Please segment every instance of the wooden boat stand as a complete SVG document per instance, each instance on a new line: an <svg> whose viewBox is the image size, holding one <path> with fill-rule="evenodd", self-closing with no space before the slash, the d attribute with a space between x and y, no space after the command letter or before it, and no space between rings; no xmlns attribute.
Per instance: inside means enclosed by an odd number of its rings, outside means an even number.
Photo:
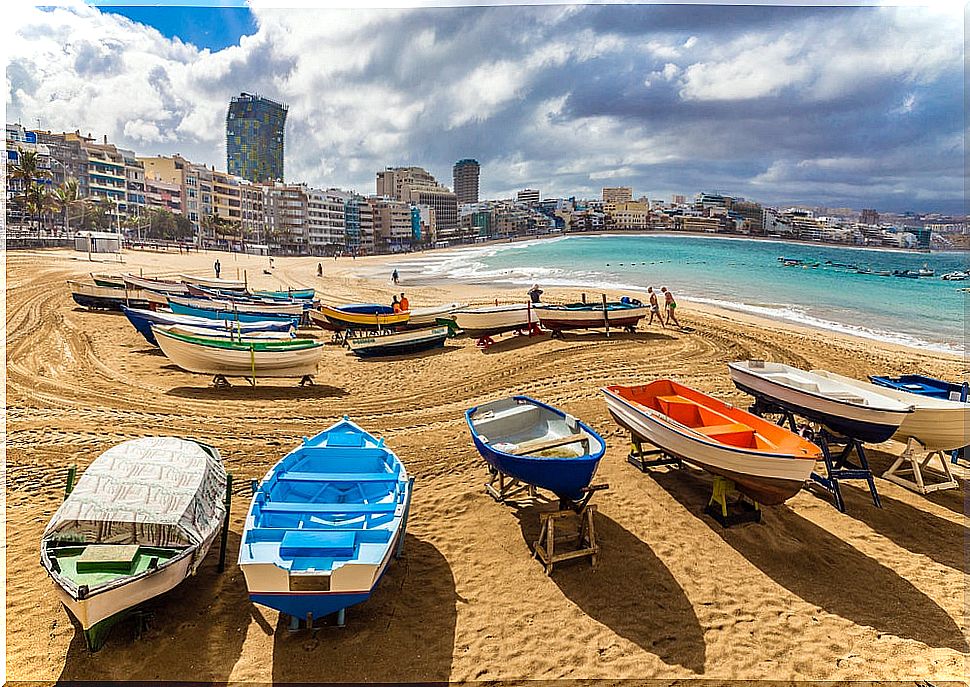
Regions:
<svg viewBox="0 0 970 687"><path fill-rule="evenodd" d="M925 448L912 437L908 442L905 450L882 476L885 479L911 490L924 495L935 491L958 488L959 484L954 477L950 468L950 463L942 451L926 452ZM938 458L942 469L943 480L933 483L927 483L925 471L933 457Z"/></svg>
<svg viewBox="0 0 970 687"><path fill-rule="evenodd" d="M740 524L761 521L761 509L758 503L745 497L736 491L733 481L722 476L714 475L712 495L706 508L705 512L726 528ZM729 502L728 497L737 492L737 499Z"/></svg>
<svg viewBox="0 0 970 687"><path fill-rule="evenodd" d="M627 457L627 461L642 472L647 472L649 468L670 465L677 467L682 467L682 461L678 458L665 453L662 449L657 448L649 450L644 450L642 445L643 440L636 436L631 436L631 440L630 451ZM647 459L653 456L659 456L659 458Z"/></svg>
<svg viewBox="0 0 970 687"><path fill-rule="evenodd" d="M540 514L540 532L538 540L533 545L534 557L539 559L544 566L547 576L551 574L556 563L589 556L592 568L596 567L596 558L599 548L596 542L593 515L596 511L596 506L587 504L578 512L572 509L554 511ZM576 533L556 534L557 522L562 529L567 519L573 519L576 524ZM558 544L567 542L576 542L576 548L557 553Z"/></svg>
<svg viewBox="0 0 970 687"><path fill-rule="evenodd" d="M523 497L529 499L538 499L539 495L535 486L523 483L516 479L512 478L489 466L490 479L484 486L487 493L500 503L504 503L518 500ZM497 489L494 483L498 482Z"/></svg>
<svg viewBox="0 0 970 687"><path fill-rule="evenodd" d="M821 487L833 497L836 508L841 512L846 512L840 486L840 480L858 479L866 480L874 505L881 509L881 504L876 488L873 476L866 457L863 442L856 438L837 436L823 427L814 427L809 424L798 426L793 411L757 397L755 403L749 407L749 412L764 417L777 414L777 425L782 426L788 424L791 430L816 444L821 449L826 469L825 477L813 471L810 476L814 484ZM855 465L850 459L853 453L857 455L859 463ZM837 453L832 448L841 446Z"/></svg>
<svg viewBox="0 0 970 687"><path fill-rule="evenodd" d="M225 376L221 374L214 375L211 385L215 388L227 388L232 387L232 385ZM313 376L309 374L306 374L301 377L298 386L302 387L307 385L312 386L314 385ZM256 386L256 377L244 377L252 387Z"/></svg>

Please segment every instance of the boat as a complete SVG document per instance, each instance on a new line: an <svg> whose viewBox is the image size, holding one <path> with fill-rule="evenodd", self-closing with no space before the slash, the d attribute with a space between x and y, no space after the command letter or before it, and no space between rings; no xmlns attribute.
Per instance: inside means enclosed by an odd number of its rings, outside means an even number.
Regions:
<svg viewBox="0 0 970 687"><path fill-rule="evenodd" d="M217 319L172 313L168 311L131 308L122 305L121 310L139 333L152 345L158 345L152 330L152 324L185 326L208 329L217 332L232 332L246 334L265 331L291 332L295 329L292 321L266 320L246 322L224 319Z"/></svg>
<svg viewBox="0 0 970 687"><path fill-rule="evenodd" d="M893 272L889 270L878 270L874 273L879 276L893 276Z"/></svg>
<svg viewBox="0 0 970 687"><path fill-rule="evenodd" d="M53 581L58 595L70 614L79 622L90 649L99 649L109 628L132 608L173 588L195 572L221 529L225 516L226 475L218 450L201 443L173 437L152 437L126 441L107 450L91 463L50 520L41 538L40 561Z"/></svg>
<svg viewBox="0 0 970 687"><path fill-rule="evenodd" d="M892 276L897 277L905 278L918 279L920 275L918 271L912 270L892 270Z"/></svg>
<svg viewBox="0 0 970 687"><path fill-rule="evenodd" d="M454 320L454 312L465 307L465 304L455 302L446 304L413 308L409 309L409 318L406 324L410 327L419 327L436 324L438 319L447 319Z"/></svg>
<svg viewBox="0 0 970 687"><path fill-rule="evenodd" d="M322 305L317 309L308 310L310 321L326 329L340 331L349 329L354 330L376 330L401 326L407 323L410 316L409 312L394 313L390 306L375 304L350 304L337 307Z"/></svg>
<svg viewBox="0 0 970 687"><path fill-rule="evenodd" d="M307 289L290 289L274 291L268 290L259 290L251 292L251 295L267 298L284 300L288 299L301 300L314 300L316 297L315 289L311 288Z"/></svg>
<svg viewBox="0 0 970 687"><path fill-rule="evenodd" d="M728 363L732 380L737 388L769 403L811 420L818 422L837 434L864 442L879 443L889 439L913 410L913 406L796 368L780 363L748 360Z"/></svg>
<svg viewBox="0 0 970 687"><path fill-rule="evenodd" d="M238 559L252 602L290 615L292 624L305 619L310 626L314 620L336 612L340 623L343 609L368 600L394 556L399 554L404 539L413 483L400 459L380 440L345 418L310 439L306 439L267 472L252 499L243 530Z"/></svg>
<svg viewBox="0 0 970 687"><path fill-rule="evenodd" d="M477 337L483 337L505 332L527 328L538 321L529 304L510 304L480 307L464 308L453 312L456 324L470 336Z"/></svg>
<svg viewBox="0 0 970 687"><path fill-rule="evenodd" d="M640 320L650 313L649 307L637 300L625 302L587 303L580 302L563 305L545 304L540 303L533 306L535 313L543 327L555 332L571 329L584 329L604 327L635 329Z"/></svg>
<svg viewBox="0 0 970 687"><path fill-rule="evenodd" d="M361 336L348 338L346 342L351 352L361 357L391 356L424 351L443 346L450 329L446 326L435 326L418 329L410 329L402 331L388 331Z"/></svg>
<svg viewBox="0 0 970 687"><path fill-rule="evenodd" d="M207 288L244 292L248 289L245 281L200 277L182 274L178 276L184 283Z"/></svg>
<svg viewBox="0 0 970 687"><path fill-rule="evenodd" d="M181 325L167 325L153 324L152 329L158 328L170 333L201 338L224 339L243 342L252 341L289 341L296 338L295 331L257 331L239 332L229 328L219 329Z"/></svg>
<svg viewBox="0 0 970 687"><path fill-rule="evenodd" d="M125 274L123 277L124 282L130 286L135 288L139 288L167 294L178 295L185 295L189 294L188 287L185 283L178 281L155 278L149 278L137 276L130 274Z"/></svg>
<svg viewBox="0 0 970 687"><path fill-rule="evenodd" d="M919 268L917 272L918 277L932 277L935 275L935 271L924 264L923 267Z"/></svg>
<svg viewBox="0 0 970 687"><path fill-rule="evenodd" d="M286 297L277 297L261 296L251 292L230 291L219 289L213 289L192 285L186 285L188 290L188 296L192 298L216 301L223 301L232 303L249 304L280 305L299 305L304 308L309 307L310 301L306 299L301 299Z"/></svg>
<svg viewBox="0 0 970 687"><path fill-rule="evenodd" d="M112 288L125 288L125 283L122 277L117 275L112 275L100 273L90 273L95 285Z"/></svg>
<svg viewBox="0 0 970 687"><path fill-rule="evenodd" d="M190 308L198 310L222 311L232 313L237 312L249 314L280 316L278 315L299 317L303 311L303 305L299 303L265 303L237 300L224 300L201 298L191 298L175 296L169 296L167 300L173 312L180 312L177 308Z"/></svg>
<svg viewBox="0 0 970 687"><path fill-rule="evenodd" d="M794 496L810 477L816 461L821 458L821 449L798 435L785 428L669 379L662 379L640 386L608 386L603 389L608 409L615 421L639 439L653 444L668 454L732 481L738 490L762 505L777 505Z"/></svg>
<svg viewBox="0 0 970 687"><path fill-rule="evenodd" d="M858 274L870 274L872 273L872 269L870 267L866 266L860 266L856 268L855 272Z"/></svg>
<svg viewBox="0 0 970 687"><path fill-rule="evenodd" d="M101 286L68 280L67 283L71 290L72 299L80 306L90 309L119 310L125 305L145 309L164 306L166 302L164 296L146 290Z"/></svg>
<svg viewBox="0 0 970 687"><path fill-rule="evenodd" d="M970 279L970 271L954 271L942 275L941 279L949 281L962 281Z"/></svg>
<svg viewBox="0 0 970 687"><path fill-rule="evenodd" d="M892 438L905 443L910 439L916 440L928 451L949 451L970 445L970 403L960 400L960 391L956 392L956 400L927 393L919 393L928 387L920 383L920 390L915 393L890 386L885 386L851 378L823 370L813 370L814 374L913 406L913 412L907 415Z"/></svg>
<svg viewBox="0 0 970 687"><path fill-rule="evenodd" d="M283 323L288 326L297 327L301 319L300 315L296 315L284 313L260 312L251 312L247 310L235 309L226 309L226 305L213 303L208 305L195 299L172 299L177 297L169 297L167 302L173 313L203 318L246 322L274 321Z"/></svg>
<svg viewBox="0 0 970 687"><path fill-rule="evenodd" d="M153 326L154 334L163 353L176 365L186 371L225 377L243 377L253 379L261 377L303 377L313 375L324 351L322 342L305 339L293 339L285 341L238 341L178 334Z"/></svg>
<svg viewBox="0 0 970 687"><path fill-rule="evenodd" d="M582 502L605 450L605 442L591 427L561 410L524 395L517 395L473 407L466 411L465 418L477 450L493 470L524 483L553 492L563 501Z"/></svg>

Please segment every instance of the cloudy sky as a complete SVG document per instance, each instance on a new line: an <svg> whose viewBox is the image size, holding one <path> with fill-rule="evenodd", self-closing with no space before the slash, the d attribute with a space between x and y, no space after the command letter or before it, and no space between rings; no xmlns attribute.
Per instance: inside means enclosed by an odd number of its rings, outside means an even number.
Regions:
<svg viewBox="0 0 970 687"><path fill-rule="evenodd" d="M175 154L226 169L224 120L229 97L246 90L288 103L286 180L373 193L375 172L386 166L420 164L451 186L451 166L459 158L474 157L482 163L482 197L503 198L524 187L539 188L544 196L598 196L603 185L628 185L653 199L711 189L772 204L794 203L901 211L964 212L963 14L958 2L929 7L828 7L656 5L562 5L367 9L285 9L257 2L235 9L176 7L131 9L66 3L54 8L7 7L0 37L6 49L6 120L58 131L79 129L144 154Z"/></svg>

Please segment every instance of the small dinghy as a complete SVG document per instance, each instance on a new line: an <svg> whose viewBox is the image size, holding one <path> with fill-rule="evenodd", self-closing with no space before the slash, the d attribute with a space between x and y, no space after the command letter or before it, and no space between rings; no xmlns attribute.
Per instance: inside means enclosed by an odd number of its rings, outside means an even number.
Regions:
<svg viewBox="0 0 970 687"><path fill-rule="evenodd" d="M189 295L188 286L183 282L158 278L142 277L131 274L125 274L123 277L124 282L133 288L137 288L149 290L170 295Z"/></svg>
<svg viewBox="0 0 970 687"><path fill-rule="evenodd" d="M564 501L581 504L589 493L587 489L605 452L605 441L589 426L561 410L526 396L519 395L498 400L468 409L465 415L475 446L492 469L526 484L551 491Z"/></svg>
<svg viewBox="0 0 970 687"><path fill-rule="evenodd" d="M393 356L424 351L443 346L449 331L448 326L441 326L419 329L413 329L399 332L391 331L356 337L348 338L346 342L352 353L361 357Z"/></svg>
<svg viewBox="0 0 970 687"><path fill-rule="evenodd" d="M300 620L312 621L338 611L338 623L342 623L343 609L367 600L382 577L393 555L398 555L402 547L413 484L401 460L380 441L346 418L308 440L280 460L264 477L251 502L242 537L239 560L252 602L289 614L294 628Z"/></svg>
<svg viewBox="0 0 970 687"><path fill-rule="evenodd" d="M777 505L794 496L809 478L821 452L818 447L787 429L671 380L661 379L642 386L610 386L603 389L609 411L617 423L639 439L649 442L671 455L733 481L739 490L763 505Z"/></svg>
<svg viewBox="0 0 970 687"><path fill-rule="evenodd" d="M353 330L378 330L386 328L392 328L406 324L410 316L408 312L394 313L391 307L378 304L350 304L337 307L321 305L319 309L310 309L309 314L310 320L315 324L323 328L336 331Z"/></svg>
<svg viewBox="0 0 970 687"><path fill-rule="evenodd" d="M464 303L452 303L432 306L416 307L410 308L407 326L413 328L438 324L436 320L443 319L455 320L454 312L462 308L466 307Z"/></svg>
<svg viewBox="0 0 970 687"><path fill-rule="evenodd" d="M913 410L912 405L813 373L779 363L749 360L729 363L730 375L736 387L757 398L823 425L839 435L864 442L879 443L889 439Z"/></svg>
<svg viewBox="0 0 970 687"><path fill-rule="evenodd" d="M72 298L79 306L90 309L113 310L120 310L125 306L147 309L155 307L163 307L167 304L165 297L154 292L138 289L90 284L70 280L66 281L71 290Z"/></svg>
<svg viewBox="0 0 970 687"><path fill-rule="evenodd" d="M230 329L216 329L201 327L181 325L152 325L156 329L160 329L169 333L185 336L204 338L230 340L239 342L258 341L290 341L296 338L295 330L284 331L251 331L243 332Z"/></svg>
<svg viewBox="0 0 970 687"><path fill-rule="evenodd" d="M229 291L246 292L247 286L245 281L200 277L182 274L180 277L184 283L211 289L219 289Z"/></svg>
<svg viewBox="0 0 970 687"><path fill-rule="evenodd" d="M547 304L535 304L534 309L542 326L554 332L560 332L564 330L600 328L621 328L634 331L639 321L649 314L649 307L635 300L625 302L587 303L582 302L563 305Z"/></svg>
<svg viewBox="0 0 970 687"><path fill-rule="evenodd" d="M153 346L159 346L152 329L152 325L167 325L200 328L222 333L229 332L246 335L250 333L270 331L279 332L291 332L295 329L292 321L266 320L244 322L222 319L216 319L177 314L167 311L138 309L121 306L122 311L137 331Z"/></svg>
<svg viewBox="0 0 970 687"><path fill-rule="evenodd" d="M188 298L176 296L168 296L168 302L173 312L181 312L185 314L197 314L189 310L198 310L224 312L231 314L261 315L269 317L286 316L299 317L303 311L303 304L295 302L290 303L278 301L264 302L258 302L247 299L220 300L211 298Z"/></svg>
<svg viewBox="0 0 970 687"><path fill-rule="evenodd" d="M485 337L500 333L528 328L533 323L538 324L537 316L532 313L532 309L526 304L503 305L466 308L454 311L455 320L459 327L472 337Z"/></svg>
<svg viewBox="0 0 970 687"><path fill-rule="evenodd" d="M217 449L197 442L171 437L154 437L132 440L113 447L93 461L48 524L41 540L41 563L55 583L58 595L71 615L79 621L90 649L99 649L109 628L128 610L175 587L198 568L222 526L225 515L226 474Z"/></svg>

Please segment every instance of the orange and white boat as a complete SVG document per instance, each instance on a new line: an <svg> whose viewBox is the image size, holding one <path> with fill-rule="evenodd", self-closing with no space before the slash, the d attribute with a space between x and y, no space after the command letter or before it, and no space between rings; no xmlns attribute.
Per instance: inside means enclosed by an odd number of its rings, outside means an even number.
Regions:
<svg viewBox="0 0 970 687"><path fill-rule="evenodd" d="M603 389L609 411L617 423L628 430L637 438L655 445L666 453L733 481L738 490L762 505L780 504L795 495L811 475L816 461L821 459L821 449L785 428L671 380L661 379L642 386L610 386Z"/></svg>

